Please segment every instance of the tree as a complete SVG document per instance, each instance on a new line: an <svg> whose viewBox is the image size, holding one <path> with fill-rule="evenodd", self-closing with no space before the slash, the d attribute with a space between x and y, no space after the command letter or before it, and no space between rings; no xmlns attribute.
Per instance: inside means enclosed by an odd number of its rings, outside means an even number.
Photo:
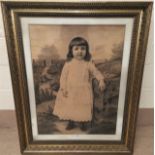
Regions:
<svg viewBox="0 0 155 155"><path fill-rule="evenodd" d="M118 44L114 44L112 51L113 54L111 59L113 60L120 59L121 60L122 59L123 51L123 42L122 42Z"/></svg>
<svg viewBox="0 0 155 155"><path fill-rule="evenodd" d="M50 45L52 46L47 45L43 47L41 51L41 54L38 56L40 60L44 60L49 61L59 59L60 56L59 56L57 48L56 49L55 45Z"/></svg>

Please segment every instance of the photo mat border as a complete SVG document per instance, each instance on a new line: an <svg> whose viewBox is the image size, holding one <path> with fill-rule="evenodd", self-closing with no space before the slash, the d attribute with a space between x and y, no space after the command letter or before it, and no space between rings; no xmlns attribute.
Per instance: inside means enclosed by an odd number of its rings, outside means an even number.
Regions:
<svg viewBox="0 0 155 155"><path fill-rule="evenodd" d="M57 18L59 19L51 18L37 18L31 17L33 18L21 18L22 35L23 39L24 51L26 66L26 71L29 81L28 80L28 85L30 101L30 108L31 112L32 128L33 138L36 140L68 140L121 140L122 127L123 121L123 116L126 87L128 68L130 52L130 48L132 35L133 23L134 19L130 18L104 18L100 19L94 18L75 18L77 19L71 18ZM29 25L73 25L71 26L78 25L103 25L101 26L108 25L124 25L125 27L125 33L123 49L122 67L121 71L120 84L119 94L122 96L119 95L118 106L117 122L116 129L116 134L107 135L102 134L86 135L79 135L75 134L69 135L70 134L64 135L55 135L43 134L45 135L38 134L37 122L36 113L36 107L35 94L33 78L32 61L30 42Z"/></svg>

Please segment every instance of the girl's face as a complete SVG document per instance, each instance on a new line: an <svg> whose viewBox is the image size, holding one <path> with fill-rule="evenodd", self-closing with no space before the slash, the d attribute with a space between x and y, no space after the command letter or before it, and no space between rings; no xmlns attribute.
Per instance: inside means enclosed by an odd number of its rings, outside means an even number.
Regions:
<svg viewBox="0 0 155 155"><path fill-rule="evenodd" d="M84 59L84 58L86 54L86 46L82 45L76 45L72 47L72 51L73 55L74 58L80 60Z"/></svg>

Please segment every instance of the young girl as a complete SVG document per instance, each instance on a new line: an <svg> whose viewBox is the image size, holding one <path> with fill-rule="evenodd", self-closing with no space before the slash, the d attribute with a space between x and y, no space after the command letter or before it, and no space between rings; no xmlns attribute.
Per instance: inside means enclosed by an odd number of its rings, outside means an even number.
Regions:
<svg viewBox="0 0 155 155"><path fill-rule="evenodd" d="M86 130L84 121L85 122L92 121L93 96L92 83L92 79L95 78L98 80L100 90L103 90L105 86L104 82L104 78L103 76L98 70L92 62L91 60L91 56L89 52L89 46L86 40L80 37L75 37L77 38L72 39L69 46L69 51L67 55L67 61L64 66L61 74L60 81L60 88L58 92L53 113L63 120L69 120L69 123L66 129L70 129L74 128L74 122L81 122L81 130Z"/></svg>

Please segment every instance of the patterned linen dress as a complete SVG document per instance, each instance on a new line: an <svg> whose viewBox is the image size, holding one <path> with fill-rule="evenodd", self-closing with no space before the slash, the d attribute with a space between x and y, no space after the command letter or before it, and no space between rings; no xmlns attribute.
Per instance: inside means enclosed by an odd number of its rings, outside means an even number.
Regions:
<svg viewBox="0 0 155 155"><path fill-rule="evenodd" d="M88 61L72 59L70 62L66 62L63 68L60 79L60 88L57 95L53 112L53 114L58 116L59 118L63 120L82 121L91 121L92 117L93 98L92 85L92 79L95 78L99 81L104 79L102 75L91 61L88 62ZM66 90L68 92L67 97L63 96L62 89Z"/></svg>

